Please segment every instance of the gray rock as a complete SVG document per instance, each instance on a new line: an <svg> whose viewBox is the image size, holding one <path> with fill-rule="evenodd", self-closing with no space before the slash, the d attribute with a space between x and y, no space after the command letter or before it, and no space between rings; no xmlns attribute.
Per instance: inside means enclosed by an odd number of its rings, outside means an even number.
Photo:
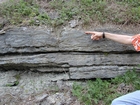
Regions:
<svg viewBox="0 0 140 105"><path fill-rule="evenodd" d="M80 31L65 31L63 32L62 33L60 39L59 49L63 51L76 51L91 52L121 52L132 51L135 49L131 46L125 45L119 44L119 43L108 40L107 39L98 41L94 41L90 39L90 35L86 35L84 32Z"/></svg>
<svg viewBox="0 0 140 105"><path fill-rule="evenodd" d="M47 98L47 105L54 105L56 102L54 98L50 96Z"/></svg>
<svg viewBox="0 0 140 105"><path fill-rule="evenodd" d="M7 31L6 34L2 35L0 38L1 39L0 42L1 46L0 47L0 52L1 54L8 53L18 53L35 52L54 51L58 51L58 41L55 36L54 38L52 35L48 35L48 32L45 30L41 31L41 29L39 32L39 30L35 32L35 29L32 29L32 31L28 29L24 30L22 28L16 29L15 29Z"/></svg>
<svg viewBox="0 0 140 105"><path fill-rule="evenodd" d="M71 28L75 28L78 24L78 20L71 20L69 23Z"/></svg>
<svg viewBox="0 0 140 105"><path fill-rule="evenodd" d="M73 83L72 80L79 79L106 78L111 78L124 73L128 70L132 70L135 67L138 72L139 72L138 64L139 66L140 58L137 52L135 52L133 47L116 43L107 39L98 41L93 41L90 39L90 35L85 35L85 33L81 31L71 30L68 31L66 30L59 33L48 32L48 29L38 29L32 28L23 27L7 30L5 34L0 35L0 92L0 102L3 104L7 104L11 103L16 105L72 105L70 104L76 105L80 105L79 101L72 97L71 92L72 87ZM10 87L5 87L5 84L9 83L13 83L18 80L19 84L15 86ZM53 91L57 91L57 93L49 94L48 92L49 90ZM15 78L15 75L19 75L20 79ZM58 92L59 89L62 92Z"/></svg>
<svg viewBox="0 0 140 105"><path fill-rule="evenodd" d="M75 102L70 96L70 92L66 92L64 93L56 93L54 94L49 96L46 101L42 102L44 104L42 105L72 105L70 104ZM45 104L45 103L46 103L47 104Z"/></svg>
<svg viewBox="0 0 140 105"><path fill-rule="evenodd" d="M44 52L48 52L67 51L72 51L95 52L122 52L131 51L131 52L135 49L131 46L129 46L116 43L108 40L94 41L90 40L90 35L83 34L85 33L81 31L65 31L60 35L53 35L48 33L47 29L37 29L29 28L25 30L22 28L17 28L9 30L5 33L6 34L0 36L0 42L1 46L0 47L0 54L13 53L33 53L40 52L40 53Z"/></svg>
<svg viewBox="0 0 140 105"><path fill-rule="evenodd" d="M4 30L0 30L0 35L2 35L6 33Z"/></svg>
<svg viewBox="0 0 140 105"><path fill-rule="evenodd" d="M5 55L0 57L0 70L20 70L24 71L26 70L33 71L46 72L65 73L64 78L60 77L61 80L78 79L87 79L100 77L103 78L111 78L126 72L126 69L132 69L139 64L140 60L139 56L137 54L132 46L124 45L108 40L107 39L98 41L94 41L90 39L90 35L86 35L84 32L80 31L73 30L69 31L66 30L59 33L48 33L48 29L40 29L32 28L23 27L19 28L9 29L5 34L0 36L0 55ZM57 79L52 79L52 81L57 81L58 77Z"/></svg>
<svg viewBox="0 0 140 105"><path fill-rule="evenodd" d="M35 102L40 102L44 100L45 100L46 97L48 97L48 94L44 93L42 94L36 95L35 98Z"/></svg>
<svg viewBox="0 0 140 105"><path fill-rule="evenodd" d="M135 67L129 66L95 66L91 67L76 67L70 68L70 79L84 79L99 78L110 78L115 77L119 75L124 74L127 70L131 70ZM137 69L139 70L138 67Z"/></svg>
<svg viewBox="0 0 140 105"><path fill-rule="evenodd" d="M49 92L51 90L52 91L52 88L56 89L56 81L60 81L62 82L60 83L58 82L59 85L64 84L66 83L61 83L63 82L65 82L60 79L65 77L65 74L61 73L57 74L47 73L43 73L24 71L16 71L12 70L14 71L0 71L0 104L2 105L6 104L10 105L11 102L12 104L13 105L47 105L51 105L49 104L45 104L48 103L47 98L49 97L54 98L55 102L56 100L56 96L58 96L61 98L60 101L60 103L62 99L66 98L65 96L61 95L55 95L55 93L50 94L48 94L52 92ZM3 84L7 83L7 80L12 79L10 78L14 76L15 75L18 74L19 74L21 78L19 81L19 85L12 87L5 87ZM67 91L62 91L58 94L66 94ZM70 94L67 93L67 97L68 95L71 99L72 98ZM61 87L62 89L64 85L62 85ZM51 81L54 80L54 82ZM57 103L59 103L58 100ZM68 87L69 83L67 86ZM55 89L54 91L56 91Z"/></svg>

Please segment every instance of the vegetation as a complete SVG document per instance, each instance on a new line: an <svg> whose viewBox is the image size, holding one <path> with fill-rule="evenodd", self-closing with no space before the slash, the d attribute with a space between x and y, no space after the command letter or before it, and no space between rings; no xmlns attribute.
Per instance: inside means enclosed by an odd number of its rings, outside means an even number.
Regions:
<svg viewBox="0 0 140 105"><path fill-rule="evenodd" d="M48 24L54 26L65 24L71 20L72 19L76 19L83 22L83 24L87 24L95 22L106 23L111 22L109 23L122 24L139 24L140 22L140 1L138 0L58 0L44 1L44 3L48 6L44 8L40 6L42 0L36 0L38 1L32 0L9 0L9 1L0 5L0 17L1 17L8 20L10 24L14 24L15 25L19 24L24 25L44 25ZM49 11L53 11L59 14L57 18L53 18L53 20L49 15ZM41 9L45 9L42 12Z"/></svg>
<svg viewBox="0 0 140 105"><path fill-rule="evenodd" d="M10 83L8 83L4 86L10 87L17 86L19 83L20 78L21 79L19 74L15 75L14 77L16 80Z"/></svg>
<svg viewBox="0 0 140 105"><path fill-rule="evenodd" d="M128 71L122 76L118 76L110 80L103 80L99 79L99 78L94 81L87 81L86 85L84 85L84 86L77 83L74 83L72 93L73 91L73 95L74 95L85 105L110 105L112 100L117 97L130 92L136 90L140 89L140 78L139 74L134 71Z"/></svg>
<svg viewBox="0 0 140 105"><path fill-rule="evenodd" d="M0 8L1 9L0 14L3 18L7 19L10 23L10 24L14 25L12 24L16 25L20 24L29 25L36 25L41 24L42 21L39 20L44 20L48 19L48 15L47 17L46 13L39 13L39 5L33 0L27 0L29 1L21 0L10 0L7 2L3 3L1 7ZM36 22L38 21L41 23Z"/></svg>

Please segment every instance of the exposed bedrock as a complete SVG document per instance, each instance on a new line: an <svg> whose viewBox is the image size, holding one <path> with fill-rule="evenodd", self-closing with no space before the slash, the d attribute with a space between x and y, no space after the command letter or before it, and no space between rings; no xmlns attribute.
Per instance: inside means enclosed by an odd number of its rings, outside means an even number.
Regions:
<svg viewBox="0 0 140 105"><path fill-rule="evenodd" d="M47 29L38 29L28 28L26 29L20 28L9 29L5 34L1 35L0 36L0 70L23 70L38 71L47 73L48 72L58 73L66 72L69 76L70 77L66 79L80 79L103 78L110 78L114 77L134 68L138 70L138 66L140 61L140 57L138 56L138 52L135 52L133 47L132 46L124 45L105 39L100 40L98 41L94 41L90 39L90 35L87 35L82 31L73 30L69 31L63 31L60 33L52 34L47 31Z"/></svg>

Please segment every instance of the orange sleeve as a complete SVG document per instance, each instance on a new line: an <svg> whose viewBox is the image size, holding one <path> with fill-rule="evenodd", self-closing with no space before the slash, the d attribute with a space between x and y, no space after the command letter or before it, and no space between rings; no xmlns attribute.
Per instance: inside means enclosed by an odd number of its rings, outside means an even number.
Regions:
<svg viewBox="0 0 140 105"><path fill-rule="evenodd" d="M138 35L134 35L132 38L132 44L134 47L136 51L140 51L140 34L136 34Z"/></svg>

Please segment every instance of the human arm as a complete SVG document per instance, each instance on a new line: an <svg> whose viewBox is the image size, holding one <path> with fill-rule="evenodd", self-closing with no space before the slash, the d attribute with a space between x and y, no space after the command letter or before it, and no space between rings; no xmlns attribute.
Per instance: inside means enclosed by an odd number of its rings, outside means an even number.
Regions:
<svg viewBox="0 0 140 105"><path fill-rule="evenodd" d="M105 38L118 42L124 44L132 44L132 36L126 35L117 34L109 33L105 32L104 35L105 33ZM102 38L103 38L103 32L89 31L84 32L87 34L90 34L91 35L91 39L94 40L98 40Z"/></svg>

